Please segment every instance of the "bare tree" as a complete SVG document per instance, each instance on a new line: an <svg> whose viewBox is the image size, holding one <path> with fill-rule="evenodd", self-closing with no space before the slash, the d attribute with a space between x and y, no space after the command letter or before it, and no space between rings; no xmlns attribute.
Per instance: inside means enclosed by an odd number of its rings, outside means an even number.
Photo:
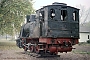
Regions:
<svg viewBox="0 0 90 60"><path fill-rule="evenodd" d="M90 15L90 8L87 9L85 6L81 5L78 5L80 6L76 6L80 9L79 16L80 24L85 24L83 23L89 22L89 19L88 19Z"/></svg>

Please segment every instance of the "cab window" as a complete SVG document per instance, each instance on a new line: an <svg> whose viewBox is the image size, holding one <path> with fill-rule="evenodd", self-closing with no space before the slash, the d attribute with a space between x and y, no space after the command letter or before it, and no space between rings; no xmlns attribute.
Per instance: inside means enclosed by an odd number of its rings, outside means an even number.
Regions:
<svg viewBox="0 0 90 60"><path fill-rule="evenodd" d="M67 10L61 10L61 20L64 21L67 17Z"/></svg>

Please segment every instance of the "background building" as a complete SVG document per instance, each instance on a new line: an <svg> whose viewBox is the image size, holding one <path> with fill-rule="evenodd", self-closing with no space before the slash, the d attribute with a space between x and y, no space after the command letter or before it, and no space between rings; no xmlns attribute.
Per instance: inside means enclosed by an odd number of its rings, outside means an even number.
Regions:
<svg viewBox="0 0 90 60"><path fill-rule="evenodd" d="M81 25L80 26L80 37L79 42L85 42L90 39L90 27L85 24Z"/></svg>

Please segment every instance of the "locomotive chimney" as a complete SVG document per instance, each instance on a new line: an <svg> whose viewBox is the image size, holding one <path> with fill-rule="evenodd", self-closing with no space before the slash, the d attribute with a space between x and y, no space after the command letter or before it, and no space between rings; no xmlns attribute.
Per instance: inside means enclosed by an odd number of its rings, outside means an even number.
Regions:
<svg viewBox="0 0 90 60"><path fill-rule="evenodd" d="M26 18L26 22L28 22L29 24L30 20L30 15L27 15Z"/></svg>

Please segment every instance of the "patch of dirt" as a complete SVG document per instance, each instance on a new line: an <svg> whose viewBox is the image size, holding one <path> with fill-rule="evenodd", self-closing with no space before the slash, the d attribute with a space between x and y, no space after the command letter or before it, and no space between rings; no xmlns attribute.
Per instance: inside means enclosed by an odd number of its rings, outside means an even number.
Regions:
<svg viewBox="0 0 90 60"><path fill-rule="evenodd" d="M1 49L0 50L0 60L90 60L90 54L84 53L82 54L78 52L90 52L90 45L76 45L73 47L77 48L71 52L65 53L57 53L61 56L59 57L50 57L44 58L46 57L41 58L37 58L29 55L28 54L24 54L26 53L22 50L24 49L19 49L18 47L14 46L7 47L9 48L4 50L3 48ZM12 47L13 49L11 49ZM4 47L5 47L5 46L4 45ZM14 48L14 47L15 47L16 48ZM77 53L76 54L76 52L77 52Z"/></svg>
<svg viewBox="0 0 90 60"><path fill-rule="evenodd" d="M24 51L21 50L2 50L4 51L0 51L1 54L2 52L2 55L0 57L1 59L0 60L23 60L27 59L27 58L26 54L21 53L19 53Z"/></svg>
<svg viewBox="0 0 90 60"><path fill-rule="evenodd" d="M61 56L59 57L63 60L89 60L90 59L90 55L86 54L82 55L84 54L76 54L71 52L69 53L64 53L60 54Z"/></svg>
<svg viewBox="0 0 90 60"><path fill-rule="evenodd" d="M0 53L0 57L2 54L3 53Z"/></svg>

